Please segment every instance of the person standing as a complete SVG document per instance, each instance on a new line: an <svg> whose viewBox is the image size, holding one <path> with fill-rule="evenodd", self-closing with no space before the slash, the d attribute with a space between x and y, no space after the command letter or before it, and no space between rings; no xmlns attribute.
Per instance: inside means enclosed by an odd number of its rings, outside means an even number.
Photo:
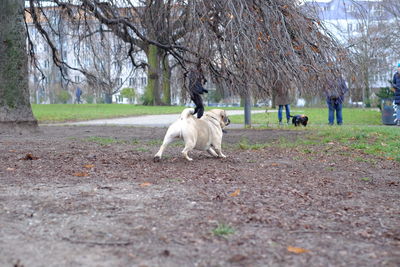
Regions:
<svg viewBox="0 0 400 267"><path fill-rule="evenodd" d="M204 107L201 95L204 93L208 93L208 92L203 86L206 82L206 80L203 73L200 65L198 65L196 69L194 69L190 70L188 77L189 81L189 91L191 99L194 103L196 105L194 113L195 115L197 112L197 118L201 118L204 112Z"/></svg>
<svg viewBox="0 0 400 267"><path fill-rule="evenodd" d="M275 87L276 93L275 104L278 105L278 117L279 125L283 125L282 121L283 117L283 108L285 107L286 116L287 122L288 125L290 121L290 104L289 88L284 87L284 86L283 82L279 80L279 81L276 82Z"/></svg>
<svg viewBox="0 0 400 267"><path fill-rule="evenodd" d="M344 100L344 95L348 92L348 88L344 79L340 77L337 81L328 92L326 100L329 111L328 114L328 121L329 125L333 125L334 124L335 116L335 112L336 114L336 120L338 125L342 125L343 121L342 108Z"/></svg>
<svg viewBox="0 0 400 267"><path fill-rule="evenodd" d="M396 125L399 126L400 126L400 62L397 67L398 67L398 69L396 73L394 74L393 78L392 85L394 89L394 102L396 106Z"/></svg>
<svg viewBox="0 0 400 267"><path fill-rule="evenodd" d="M83 102L81 101L80 98L82 94L82 89L81 91L80 87L77 87L75 94L76 94L76 103L78 104Z"/></svg>

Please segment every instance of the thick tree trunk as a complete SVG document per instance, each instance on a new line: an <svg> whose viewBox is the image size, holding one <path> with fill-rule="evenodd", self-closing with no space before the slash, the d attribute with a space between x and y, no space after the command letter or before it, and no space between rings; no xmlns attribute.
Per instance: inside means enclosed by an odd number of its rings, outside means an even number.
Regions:
<svg viewBox="0 0 400 267"><path fill-rule="evenodd" d="M162 99L164 104L167 105L171 105L171 88L170 90L171 69L169 65L168 59L166 56L163 61L163 95Z"/></svg>
<svg viewBox="0 0 400 267"><path fill-rule="evenodd" d="M145 93L144 102L145 105L160 105L161 103L160 95L161 89L161 84L162 70L160 66L160 59L159 52L157 47L153 45L149 45L147 53L148 65L149 65L148 70L148 82Z"/></svg>
<svg viewBox="0 0 400 267"><path fill-rule="evenodd" d="M37 122L33 115L29 99L28 76L28 58L26 50L26 37L23 12L24 12L24 0L2 0L2 7L0 10L0 133L5 132L17 132L29 130L37 130Z"/></svg>

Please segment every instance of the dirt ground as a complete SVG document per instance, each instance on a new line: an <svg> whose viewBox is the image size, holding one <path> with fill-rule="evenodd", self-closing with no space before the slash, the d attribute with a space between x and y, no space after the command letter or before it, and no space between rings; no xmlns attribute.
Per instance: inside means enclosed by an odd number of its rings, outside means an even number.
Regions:
<svg viewBox="0 0 400 267"><path fill-rule="evenodd" d="M41 134L14 136L0 134L0 266L269 266L400 266L400 164L392 160L369 156L332 142L305 148L287 148L274 145L281 136L291 140L304 137L308 131L262 130L231 129L223 139L226 160L212 158L205 152L197 151L191 154L195 161L188 162L180 156L181 144L169 146L162 161L155 164L152 160L167 129L105 126L41 126ZM270 147L253 150L237 145L246 138L249 145L257 143L271 143ZM214 229L224 227L232 232L226 236Z"/></svg>

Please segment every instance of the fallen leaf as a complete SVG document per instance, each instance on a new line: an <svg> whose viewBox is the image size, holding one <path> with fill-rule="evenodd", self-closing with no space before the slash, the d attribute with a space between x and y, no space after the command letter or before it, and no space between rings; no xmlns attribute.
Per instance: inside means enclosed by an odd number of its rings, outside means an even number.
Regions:
<svg viewBox="0 0 400 267"><path fill-rule="evenodd" d="M145 182L139 185L142 187L150 186L152 184L148 182Z"/></svg>
<svg viewBox="0 0 400 267"><path fill-rule="evenodd" d="M84 165L83 167L89 169L94 167L94 165L92 164L86 164L88 165Z"/></svg>
<svg viewBox="0 0 400 267"><path fill-rule="evenodd" d="M30 153L29 153L24 157L20 159L23 160L35 160L40 159L38 157L34 156Z"/></svg>
<svg viewBox="0 0 400 267"><path fill-rule="evenodd" d="M240 196L240 189L237 189L237 190L229 195L229 196L234 197L238 196L239 194Z"/></svg>
<svg viewBox="0 0 400 267"><path fill-rule="evenodd" d="M82 177L90 176L89 175L89 174L85 172L77 172L73 174L73 176Z"/></svg>
<svg viewBox="0 0 400 267"><path fill-rule="evenodd" d="M298 254L310 252L310 250L305 249L298 247L289 246L288 245L287 250L290 252Z"/></svg>
<svg viewBox="0 0 400 267"><path fill-rule="evenodd" d="M9 150L9 152L16 152L16 150Z"/></svg>
<svg viewBox="0 0 400 267"><path fill-rule="evenodd" d="M5 170L10 171L14 171L16 169L14 168L9 167Z"/></svg>
<svg viewBox="0 0 400 267"><path fill-rule="evenodd" d="M271 163L271 166L279 166L279 164L277 163Z"/></svg>

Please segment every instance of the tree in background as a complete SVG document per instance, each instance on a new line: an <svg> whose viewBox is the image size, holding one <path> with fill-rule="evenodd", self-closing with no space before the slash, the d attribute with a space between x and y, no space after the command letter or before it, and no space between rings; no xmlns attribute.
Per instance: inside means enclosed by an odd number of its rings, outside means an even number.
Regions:
<svg viewBox="0 0 400 267"><path fill-rule="evenodd" d="M97 20L131 47L129 54L135 66L148 67L149 83L145 98L148 103L161 104L162 71L166 65L164 59L176 61L181 67L182 74L192 65L201 60L203 68L216 83L236 94L270 95L274 83L283 77L294 81L302 91L318 91L326 81L328 76L338 75L344 53L338 49L337 44L323 32L323 26L317 18L307 16L303 13L299 2L288 0L226 0L209 1L201 0L194 1L172 0L168 1L156 0L143 0L134 6L131 1L112 1L104 2L95 0L67 1L53 0L56 5L66 10L72 20L73 14L82 12L86 17ZM147 56L147 63L135 61L138 46ZM32 0L30 4L37 8L40 4Z"/></svg>
<svg viewBox="0 0 400 267"><path fill-rule="evenodd" d="M123 88L121 91L121 95L123 98L127 98L130 104L134 103L136 95L135 89L133 88Z"/></svg>
<svg viewBox="0 0 400 267"><path fill-rule="evenodd" d="M201 67L218 87L233 94L244 96L249 100L250 96L259 97L270 96L275 83L279 80L295 83L302 92L313 93L320 92L326 83L339 75L346 58L344 52L327 33L318 18L308 16L302 11L300 2L291 0L217 0L213 1L203 0L188 1L182 0L148 0L138 1L139 5L134 6L132 1L66 0L52 0L45 3L52 3L61 10L73 21L77 16L85 18L86 23L92 23L94 19L107 30L119 38L129 47L128 54L134 68L144 67L149 69L149 77L155 84L148 87L154 91L146 95L153 98L148 104L161 104L161 84L159 81L166 58L180 66L180 72L184 74L193 64L201 63ZM63 60L57 47L41 24L43 15L42 1L30 0L28 9L35 26L49 45L54 62L63 75L68 68L83 71L73 67ZM147 62L137 61L139 52L144 50L148 57ZM51 31L57 30L51 27Z"/></svg>
<svg viewBox="0 0 400 267"><path fill-rule="evenodd" d="M28 56L26 52L26 37L24 21L24 0L3 0L0 12L0 133L4 132L30 130L36 130L37 126L37 122L33 115L31 108L29 99L28 78Z"/></svg>

